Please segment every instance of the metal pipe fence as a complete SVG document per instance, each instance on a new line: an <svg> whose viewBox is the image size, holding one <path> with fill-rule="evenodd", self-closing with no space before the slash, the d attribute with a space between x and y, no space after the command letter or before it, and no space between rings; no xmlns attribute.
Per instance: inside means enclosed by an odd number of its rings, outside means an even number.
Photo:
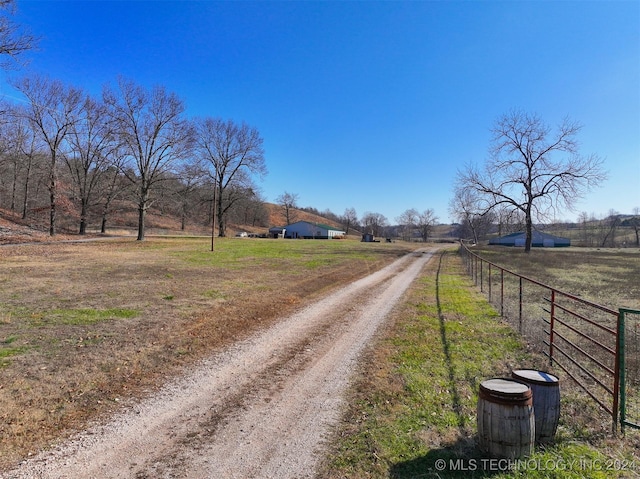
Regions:
<svg viewBox="0 0 640 479"><path fill-rule="evenodd" d="M625 315L636 314L633 332L640 339L640 311L626 310L621 309L617 311L560 290L502 267L478 256L461 243L460 251L467 270L475 283L506 320L538 350L548 357L550 366L556 366L561 369L612 418L612 431L617 432L618 417L622 426L640 424L640 396L636 393L640 388L640 374L632 378L633 387L626 379L630 370L638 371L640 360L634 358L634 364L625 363L624 322ZM635 423L628 419L630 414L637 414Z"/></svg>

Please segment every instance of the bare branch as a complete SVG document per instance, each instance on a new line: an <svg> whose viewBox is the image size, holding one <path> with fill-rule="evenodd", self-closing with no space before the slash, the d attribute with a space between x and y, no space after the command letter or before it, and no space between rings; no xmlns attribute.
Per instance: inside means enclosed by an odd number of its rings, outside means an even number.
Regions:
<svg viewBox="0 0 640 479"><path fill-rule="evenodd" d="M485 214L498 206L506 206L521 211L525 216L527 239L526 251L530 249L531 227L534 219L540 220L565 208L572 211L575 204L585 193L605 180L607 175L602 169L603 162L596 154L585 157L579 155L576 137L582 126L566 117L554 132L538 117L515 109L497 120L492 130L493 138L489 151L490 155L482 171L475 167L467 167L465 171L459 172L456 184L457 196L467 189L477 192L474 198L476 214Z"/></svg>
<svg viewBox="0 0 640 479"><path fill-rule="evenodd" d="M225 191L231 192L253 188L252 175L262 176L267 173L264 158L263 141L258 130L243 123L239 125L231 120L224 121L218 118L201 118L195 121L196 129L196 145L197 154L207 166L217 192L216 200L217 216L219 236L225 236L225 214L241 196L237 195L225 194Z"/></svg>
<svg viewBox="0 0 640 479"><path fill-rule="evenodd" d="M11 68L16 62L18 57L25 52L34 48L37 42L37 38L30 34L27 29L15 23L11 17L15 12L15 0L0 0L0 55L6 59L1 62L4 68Z"/></svg>

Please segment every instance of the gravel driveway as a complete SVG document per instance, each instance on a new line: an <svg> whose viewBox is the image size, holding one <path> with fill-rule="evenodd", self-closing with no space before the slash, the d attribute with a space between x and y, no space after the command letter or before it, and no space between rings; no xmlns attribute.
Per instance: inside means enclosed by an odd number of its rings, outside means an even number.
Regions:
<svg viewBox="0 0 640 479"><path fill-rule="evenodd" d="M385 268L333 293L308 307L201 363L181 379L167 385L151 398L127 407L107 423L95 426L55 449L25 461L19 468L4 474L2 478L243 478L313 478L316 466L323 456L325 440L340 417L344 402L344 395L361 352L436 250L428 249L406 255Z"/></svg>

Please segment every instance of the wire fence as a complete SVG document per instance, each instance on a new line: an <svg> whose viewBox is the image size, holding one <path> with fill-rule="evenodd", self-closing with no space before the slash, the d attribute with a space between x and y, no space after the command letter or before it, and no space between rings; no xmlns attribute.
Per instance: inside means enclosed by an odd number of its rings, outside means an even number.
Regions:
<svg viewBox="0 0 640 479"><path fill-rule="evenodd" d="M640 430L640 311L627 309L621 309L620 334L622 347L621 358L620 411L620 422L623 429L626 425Z"/></svg>
<svg viewBox="0 0 640 479"><path fill-rule="evenodd" d="M489 301L500 313L533 347L547 356L551 365L559 367L612 418L612 430L617 432L618 418L622 426L640 427L640 390L640 311L628 310L614 310L552 287L504 268L480 257L462 244L460 250L468 272L481 291L487 295ZM628 318L625 326L625 313Z"/></svg>

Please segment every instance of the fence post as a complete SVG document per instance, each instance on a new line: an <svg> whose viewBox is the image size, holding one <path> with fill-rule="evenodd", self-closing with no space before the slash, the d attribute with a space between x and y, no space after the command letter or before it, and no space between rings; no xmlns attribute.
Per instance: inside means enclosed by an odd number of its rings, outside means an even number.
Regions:
<svg viewBox="0 0 640 479"><path fill-rule="evenodd" d="M467 252L466 248L463 248L464 253L465 257L465 262L468 274L470 274L471 276L472 270L472 265L471 260L472 258L468 251Z"/></svg>
<svg viewBox="0 0 640 479"><path fill-rule="evenodd" d="M625 313L623 309L619 309L617 325L616 359L614 379L613 416L613 434L617 432L618 411L619 413L621 430L624 434L624 426L626 418L626 386L625 341Z"/></svg>
<svg viewBox="0 0 640 479"><path fill-rule="evenodd" d="M554 333L555 311L555 290L551 289L551 296L550 319L550 325L549 348L549 366L552 367L553 363L553 353Z"/></svg>
<svg viewBox="0 0 640 479"><path fill-rule="evenodd" d="M519 333L522 334L522 317L523 297L523 284L522 277L519 277Z"/></svg>
<svg viewBox="0 0 640 479"><path fill-rule="evenodd" d="M501 268L501 316L504 317L504 269Z"/></svg>
<svg viewBox="0 0 640 479"><path fill-rule="evenodd" d="M474 282L477 287L478 284L478 261L479 259L477 255L475 256L474 257Z"/></svg>
<svg viewBox="0 0 640 479"><path fill-rule="evenodd" d="M505 291L504 276L505 271L519 278L519 310L518 315L519 333L523 334L524 310L524 279L551 291L549 331L549 366L557 365L567 372L590 397L612 416L612 434L617 435L619 429L623 435L627 426L640 429L640 425L627 420L626 409L627 390L625 330L627 313L636 315L640 315L640 310L632 310L620 307L617 312L611 309L582 299L578 297L553 288L533 280L500 268L501 293L500 291L501 314L504 318L505 311L504 298ZM606 372L606 379L601 380L595 376L588 370L565 353L562 346L558 347L558 352L563 354L556 359L555 355L556 311L563 311L580 319L613 335L616 343L613 352L610 346L593 341L610 354L604 364L596 360L595 362ZM578 312L567 309L562 300L556 305L559 297L567 297L589 307L601 310L608 314L610 318L617 318L616 328L602 325L597 321L583 316ZM564 355L582 371L590 376L595 382L609 393L612 403L601 400L562 365ZM484 293L484 282L483 259L467 250L471 268L470 273L474 276L476 287L479 279L481 288ZM491 302L493 291L491 263L487 261L489 277L489 299ZM564 324L564 313L559 312L558 324ZM573 330L584 338L589 339L587 330L583 333ZM569 341L570 346L584 354L580 348ZM613 372L609 366L611 359L614 359ZM610 384L611 376L613 376L613 384L610 390ZM529 296L536 294L534 289ZM562 338L560 330L557 335ZM590 359L595 359L587 354ZM505 313L510 314L510 310Z"/></svg>

